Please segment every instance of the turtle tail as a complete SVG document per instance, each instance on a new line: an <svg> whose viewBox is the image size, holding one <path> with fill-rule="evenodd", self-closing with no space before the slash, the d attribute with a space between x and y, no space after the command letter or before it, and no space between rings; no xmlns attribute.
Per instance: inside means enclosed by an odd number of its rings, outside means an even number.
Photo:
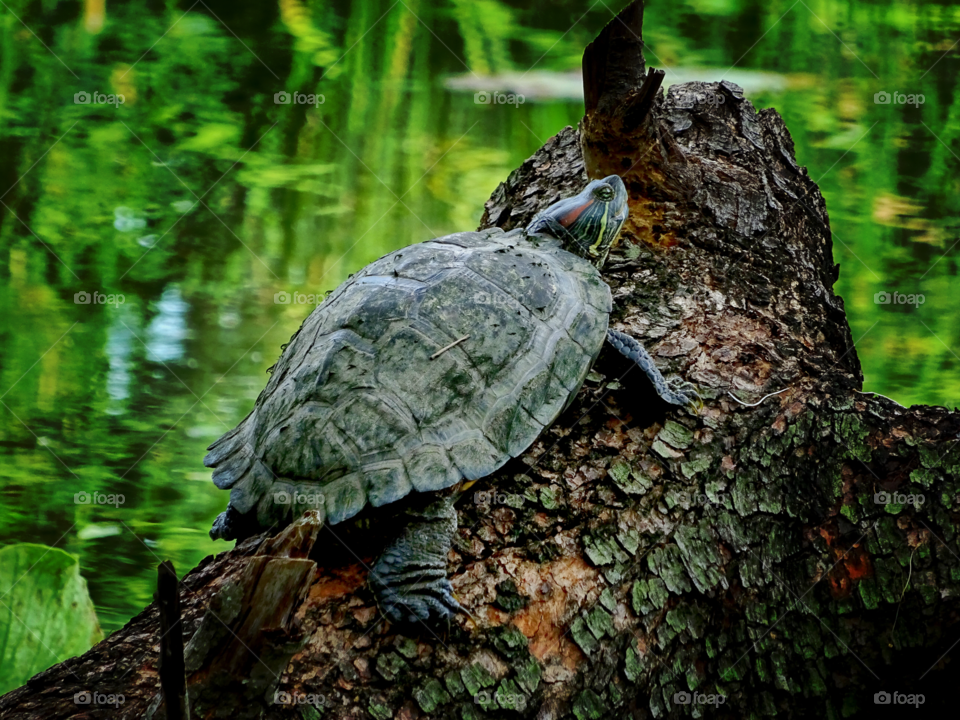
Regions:
<svg viewBox="0 0 960 720"><path fill-rule="evenodd" d="M212 480L219 489L231 489L230 500L226 511L217 518L210 531L212 539L242 539L260 530L256 512L251 512L268 489L272 480L273 474L264 462L256 456L252 440L253 412L235 428L210 445L203 464L214 470Z"/></svg>

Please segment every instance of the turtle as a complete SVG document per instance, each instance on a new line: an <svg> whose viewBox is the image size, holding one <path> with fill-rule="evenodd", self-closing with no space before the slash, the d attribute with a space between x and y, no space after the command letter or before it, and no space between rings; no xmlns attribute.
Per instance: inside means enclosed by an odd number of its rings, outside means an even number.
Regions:
<svg viewBox="0 0 960 720"><path fill-rule="evenodd" d="M589 182L580 193L551 204L522 229L461 232L407 246L370 263L338 287L314 309L284 349L252 411L238 425L211 445L204 461L217 488L231 490L227 509L217 517L209 534L215 539L240 539L262 529L287 525L307 510L315 510L331 525L347 521L366 507L397 503L412 493L432 493L385 548L370 570L368 582L384 615L393 622L447 621L462 609L446 574L447 555L457 528L456 489L483 478L526 451L573 401L606 341L641 368L663 400L673 405L697 407L701 401L694 386L683 382L668 384L640 342L608 326L613 297L599 272L628 215L627 191L619 175Z"/></svg>

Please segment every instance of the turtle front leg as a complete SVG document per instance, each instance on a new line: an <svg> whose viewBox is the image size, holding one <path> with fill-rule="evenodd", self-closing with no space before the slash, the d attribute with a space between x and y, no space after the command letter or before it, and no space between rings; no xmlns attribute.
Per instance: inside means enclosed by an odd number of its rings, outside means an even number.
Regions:
<svg viewBox="0 0 960 720"><path fill-rule="evenodd" d="M642 369L653 385L658 395L665 401L671 404L688 407L695 411L699 410L703 405L701 397L692 384L682 381L671 385L665 379L646 350L636 339L616 330L608 329L607 338L611 345L623 355L633 361Z"/></svg>
<svg viewBox="0 0 960 720"><path fill-rule="evenodd" d="M425 621L432 624L438 619L447 622L462 608L454 596L452 586L446 574L447 556L457 529L457 515L453 505L455 497L447 496L418 512L409 512L413 521L406 526L400 536L387 547L373 566L369 578L370 585L377 599L378 604L388 619L395 623Z"/></svg>

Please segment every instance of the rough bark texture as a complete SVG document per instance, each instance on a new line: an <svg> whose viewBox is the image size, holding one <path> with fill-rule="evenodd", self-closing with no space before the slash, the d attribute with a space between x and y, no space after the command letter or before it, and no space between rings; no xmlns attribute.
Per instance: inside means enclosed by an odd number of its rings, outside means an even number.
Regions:
<svg viewBox="0 0 960 720"><path fill-rule="evenodd" d="M874 692L924 693L926 713L953 706L943 687L956 682L949 651L960 633L957 527L960 520L960 415L938 407L903 408L883 397L860 393L861 373L841 300L831 290L836 277L825 200L795 158L790 135L775 110L756 111L735 85L690 83L638 101L644 68L612 70L638 53L642 9L636 3L588 51L589 77L597 79L580 132L568 127L513 173L488 202L484 225L514 226L527 222L536 210L582 187L585 178L620 172L631 192L631 219L605 273L616 298L615 326L642 340L663 369L700 385L707 402L698 416L662 405L617 353L604 351L572 407L523 456L478 485L458 505L460 532L449 562L454 587L468 611L449 631L396 629L383 620L365 583L368 564L388 540L396 511L367 512L355 526L317 529L306 519L278 540L252 539L203 563L183 581L184 636L187 640L188 690L196 717L341 718L499 718L812 717L877 716ZM0 700L0 718L143 717L157 702L158 613L154 605L83 656L50 669ZM266 562L305 563L317 562L308 577L286 567L290 581L263 628L222 656L231 632L244 637L244 617L265 609L242 601L224 618L228 587L252 597L251 568ZM119 709L74 706L72 694L86 689L126 696ZM720 707L675 702L678 691L725 696ZM885 503L877 493L923 496L923 504ZM197 642L198 628L231 627L212 643Z"/></svg>

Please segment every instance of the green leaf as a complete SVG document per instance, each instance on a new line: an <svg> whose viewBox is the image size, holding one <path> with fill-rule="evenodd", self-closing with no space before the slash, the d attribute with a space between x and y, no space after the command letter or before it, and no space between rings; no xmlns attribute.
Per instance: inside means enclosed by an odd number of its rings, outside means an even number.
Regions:
<svg viewBox="0 0 960 720"><path fill-rule="evenodd" d="M0 695L23 684L32 676L59 662L86 651L103 637L84 578L80 576L78 558L58 549L36 544L23 543L0 548Z"/></svg>
<svg viewBox="0 0 960 720"><path fill-rule="evenodd" d="M224 123L209 123L199 128L195 135L181 142L178 149L182 151L188 151L208 152L218 156L230 157L236 153L234 146L240 135L240 129L237 125Z"/></svg>

